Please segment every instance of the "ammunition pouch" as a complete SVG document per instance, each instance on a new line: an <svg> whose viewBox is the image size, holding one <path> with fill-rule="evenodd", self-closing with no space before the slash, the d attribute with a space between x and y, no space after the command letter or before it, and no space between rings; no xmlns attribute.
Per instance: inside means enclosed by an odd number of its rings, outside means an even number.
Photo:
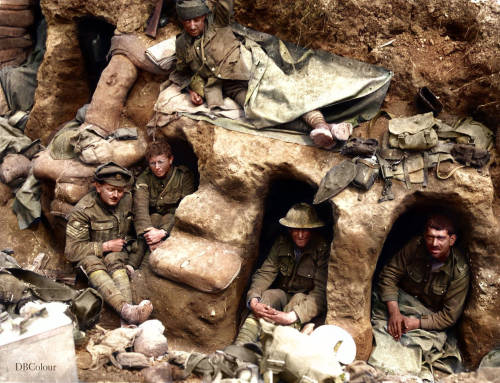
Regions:
<svg viewBox="0 0 500 383"><path fill-rule="evenodd" d="M356 175L353 181L352 180L352 185L358 188L366 191L370 189L374 183L378 176L380 168L378 164L374 164L368 161L365 161L358 159L356 165Z"/></svg>
<svg viewBox="0 0 500 383"><path fill-rule="evenodd" d="M389 121L389 144L391 147L408 150L427 150L437 145L438 141L438 136L436 132L433 128L435 121L432 112L427 113L406 118L395 118Z"/></svg>
<svg viewBox="0 0 500 383"><path fill-rule="evenodd" d="M452 147L451 153L455 160L467 166L471 166L476 168L480 168L484 166L489 162L490 158L490 153L486 150L478 148L472 145L462 144L457 144Z"/></svg>
<svg viewBox="0 0 500 383"><path fill-rule="evenodd" d="M378 147L378 140L371 138L367 139L363 139L355 137L351 137L341 149L341 154L347 156L355 157L359 156L364 157L370 157L374 155Z"/></svg>

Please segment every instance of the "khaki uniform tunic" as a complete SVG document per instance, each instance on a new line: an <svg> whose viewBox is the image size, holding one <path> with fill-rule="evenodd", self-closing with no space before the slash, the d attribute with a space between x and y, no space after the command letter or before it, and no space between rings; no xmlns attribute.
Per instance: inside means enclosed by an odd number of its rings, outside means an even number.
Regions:
<svg viewBox="0 0 500 383"><path fill-rule="evenodd" d="M194 175L186 166L179 166L177 167L172 167L163 179L156 177L148 167L137 179L134 194L134 222L137 235L143 235L147 227L152 227L164 229L169 234L173 226L175 212L181 200L187 195L195 192ZM159 215L163 218L155 220L154 215Z"/></svg>
<svg viewBox="0 0 500 383"><path fill-rule="evenodd" d="M283 290L290 295L302 293L306 294L305 299L301 299L293 308L301 323L305 323L325 312L326 308L326 284L328 272L329 247L326 241L314 232L308 245L304 248L300 257L296 259L293 240L287 235L280 236L276 241L263 265L254 274L251 286L247 295L247 302L254 298L261 299L264 292L271 287Z"/></svg>
<svg viewBox="0 0 500 383"><path fill-rule="evenodd" d="M210 106L222 104L222 89L225 80L242 80L248 82L250 75L250 71L243 59L242 54L244 48L234 34L230 26L231 18L233 14L233 0L219 0L216 5L214 13L206 17L204 33L195 39L184 31L176 37L176 54L177 58L176 71L181 77L176 82L183 88L189 84L191 89L205 98ZM230 98L234 96L229 94Z"/></svg>
<svg viewBox="0 0 500 383"><path fill-rule="evenodd" d="M93 190L82 198L75 207L69 219L66 231L66 240L65 257L72 262L78 262L78 266L82 266L85 272L89 274L98 270L104 270L110 273L118 269L123 268L128 259L128 252L117 252L103 253L102 244L107 241L120 238L127 240L132 239L131 233L132 225L132 197L129 191L125 193L117 206L111 207L104 204L95 190Z"/></svg>
<svg viewBox="0 0 500 383"><path fill-rule="evenodd" d="M423 238L415 238L396 254L389 263L385 266L380 275L379 287L382 301L398 301L398 288L414 296L435 313L421 317L421 328L431 330L443 330L455 324L463 310L469 286L470 272L466 257L457 249L452 247L450 255L443 265L433 272L432 267L433 258L427 252Z"/></svg>

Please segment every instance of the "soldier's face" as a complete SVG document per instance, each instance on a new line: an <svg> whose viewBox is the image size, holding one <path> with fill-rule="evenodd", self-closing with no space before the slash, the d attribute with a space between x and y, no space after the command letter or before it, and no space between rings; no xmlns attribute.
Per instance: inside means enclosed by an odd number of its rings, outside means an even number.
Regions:
<svg viewBox="0 0 500 383"><path fill-rule="evenodd" d="M149 166L151 170L156 177L161 178L165 177L171 167L174 157L172 156L168 157L164 154L154 156L149 159Z"/></svg>
<svg viewBox="0 0 500 383"><path fill-rule="evenodd" d="M447 230L438 230L430 227L425 230L424 236L426 247L430 255L437 260L441 261L445 261L449 256L451 247L453 246L456 240L456 234L449 235Z"/></svg>
<svg viewBox="0 0 500 383"><path fill-rule="evenodd" d="M304 248L308 243L311 237L311 230L309 229L304 229L290 228L289 231L293 241L297 247L302 248Z"/></svg>
<svg viewBox="0 0 500 383"><path fill-rule="evenodd" d="M196 37L202 34L204 29L204 26L206 15L204 15L191 19L183 20L182 22L184 29L190 36L195 37Z"/></svg>
<svg viewBox="0 0 500 383"><path fill-rule="evenodd" d="M99 195L101 199L106 205L111 206L115 206L119 203L123 196L126 188L111 185L106 183L100 183L96 182L95 185L96 190Z"/></svg>

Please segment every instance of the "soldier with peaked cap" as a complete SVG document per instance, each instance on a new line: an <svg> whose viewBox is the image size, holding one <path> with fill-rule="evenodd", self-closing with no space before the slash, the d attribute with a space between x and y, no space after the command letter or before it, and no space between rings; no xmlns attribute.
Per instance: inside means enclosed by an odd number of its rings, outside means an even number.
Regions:
<svg viewBox="0 0 500 383"><path fill-rule="evenodd" d="M316 212L312 206L306 203L299 203L292 206L285 216L279 220L280 224L288 228L288 234L278 237L263 264L254 274L250 288L247 294L247 306L252 311L245 321L239 333L235 343L241 345L245 343L254 342L258 339L260 327L256 319L261 318L282 325L292 325L299 328L303 325L324 313L326 309L326 286L329 255L329 246L326 240L314 230L325 225L318 217Z"/></svg>
<svg viewBox="0 0 500 383"><path fill-rule="evenodd" d="M128 170L112 162L97 167L95 172L94 181L95 190L91 191L78 202L71 215L67 226L65 255L67 259L81 267L88 277L90 284L97 289L107 303L128 323L141 323L147 319L151 313L153 308L151 302L147 300L142 301L139 305L133 305L131 288L126 269L130 249L132 221L132 198L128 190L133 182L133 176Z"/></svg>

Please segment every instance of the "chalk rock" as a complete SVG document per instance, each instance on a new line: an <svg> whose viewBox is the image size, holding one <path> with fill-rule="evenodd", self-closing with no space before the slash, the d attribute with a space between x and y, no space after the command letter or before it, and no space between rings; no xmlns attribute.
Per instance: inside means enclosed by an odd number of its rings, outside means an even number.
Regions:
<svg viewBox="0 0 500 383"><path fill-rule="evenodd" d="M163 355L168 352L168 347L167 338L163 334L165 328L161 322L155 319L156 320L149 320L143 323L139 327L140 331L134 342L134 351L150 357L157 357Z"/></svg>

